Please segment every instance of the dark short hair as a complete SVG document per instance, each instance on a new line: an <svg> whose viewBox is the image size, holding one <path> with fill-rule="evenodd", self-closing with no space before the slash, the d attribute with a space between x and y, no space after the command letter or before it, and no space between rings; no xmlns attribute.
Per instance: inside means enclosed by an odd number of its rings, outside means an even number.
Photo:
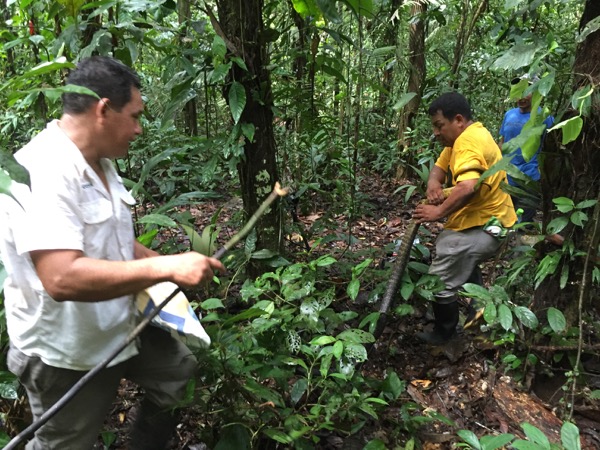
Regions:
<svg viewBox="0 0 600 450"><path fill-rule="evenodd" d="M68 76L66 84L71 84L85 87L96 93L99 97L110 99L112 108L118 111L131 100L131 88L141 89L139 77L133 70L121 62L113 58L105 56L93 56L81 60ZM74 93L62 93L63 110L67 113L78 114L85 112L92 105L97 102L97 99L89 95Z"/></svg>
<svg viewBox="0 0 600 450"><path fill-rule="evenodd" d="M434 116L439 110L446 119L451 120L455 118L458 113L468 120L472 120L472 112L469 103L465 97L457 92L450 92L443 94L431 103L428 110L429 116Z"/></svg>

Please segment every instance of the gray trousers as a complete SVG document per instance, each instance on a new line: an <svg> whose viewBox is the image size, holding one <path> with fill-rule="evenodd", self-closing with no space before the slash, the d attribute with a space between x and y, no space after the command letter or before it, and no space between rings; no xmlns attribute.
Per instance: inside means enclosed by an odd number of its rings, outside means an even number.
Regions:
<svg viewBox="0 0 600 450"><path fill-rule="evenodd" d="M140 336L139 354L128 360L103 370L90 380L74 398L43 426L36 432L34 437L26 446L26 450L83 450L92 449L97 440L105 419L115 399L120 380L126 378L138 384L145 392L145 400L151 403L154 407L166 410L175 407L184 398L187 384L197 369L197 360L186 346L172 337L168 333L153 326L148 326ZM34 421L38 418L61 398L86 372L58 368L46 365L37 357L29 357L14 348L10 348L8 354L8 368L16 374L27 391L30 405ZM144 448L133 441L132 448Z"/></svg>
<svg viewBox="0 0 600 450"><path fill-rule="evenodd" d="M436 254L429 270L429 274L438 275L446 287L436 295L437 301L442 304L454 302L456 293L461 286L466 283L473 272L480 263L495 255L501 245L502 241L484 232L481 228L477 227L462 231L444 230L439 234L436 243Z"/></svg>

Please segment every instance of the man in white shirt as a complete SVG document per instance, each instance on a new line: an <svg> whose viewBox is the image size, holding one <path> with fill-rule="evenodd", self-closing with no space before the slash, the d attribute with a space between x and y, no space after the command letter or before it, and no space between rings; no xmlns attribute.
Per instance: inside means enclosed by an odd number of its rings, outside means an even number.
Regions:
<svg viewBox="0 0 600 450"><path fill-rule="evenodd" d="M144 108L138 76L128 67L110 57L91 57L81 61L69 76L67 83L86 87L96 93L100 99L88 95L69 93L63 94L63 116L51 123L14 156L30 172L31 190L19 184L12 190L19 203L5 196L0 211L0 252L8 275L4 288L7 325L11 344L7 364L27 390L33 416L35 421L84 375L121 345L139 321L134 302L135 293L159 282L168 281L190 288L211 280L215 271L226 270L219 261L194 252L164 256L142 246L134 237L130 208L134 200L124 187L112 164L112 159L126 156L129 145L142 131L139 121ZM92 448L106 415L112 404L121 378L129 378L145 390L145 396L131 434L131 449L164 449L175 426L170 410L184 398L186 385L195 372L197 362L189 349L162 330L148 326L137 342L128 346L60 411L36 432L26 449L61 449L83 450Z"/></svg>

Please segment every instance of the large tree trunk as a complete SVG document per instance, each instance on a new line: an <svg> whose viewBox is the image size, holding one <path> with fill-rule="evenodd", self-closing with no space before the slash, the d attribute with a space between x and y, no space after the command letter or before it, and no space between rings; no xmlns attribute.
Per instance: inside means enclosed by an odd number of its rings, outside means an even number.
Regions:
<svg viewBox="0 0 600 450"><path fill-rule="evenodd" d="M269 73L266 68L268 60L262 16L263 0L217 0L220 26L228 44L229 51L242 58L249 71L244 71L236 64L232 64L231 78L243 84L246 92L246 105L240 119L240 123L252 123L255 128L254 141L250 142L246 139L244 145L244 157L238 166L244 208L248 216L252 215L272 190L278 178L275 141L273 131L272 94ZM256 224L257 248L265 248L280 253L282 244L280 231L281 223L278 207L274 205ZM258 273L257 267L250 267L251 272ZM228 99L229 88L225 88L225 98Z"/></svg>
<svg viewBox="0 0 600 450"><path fill-rule="evenodd" d="M416 0L411 7L411 14L412 18L409 28L409 67L407 91L418 94L408 102L402 110L398 131L398 149L400 156L404 153L406 148L410 145L406 138L406 132L409 128L413 128L420 104L423 91L426 73L425 40L425 14L427 10L427 2L420 0ZM403 164L398 164L398 169L396 175L399 179L405 177L407 167L417 162L406 158L402 158Z"/></svg>
<svg viewBox="0 0 600 450"><path fill-rule="evenodd" d="M182 48L186 48L190 46L187 42L187 37L191 16L191 5L189 0L179 0L177 3L178 21L180 26L179 41ZM193 136L198 136L198 128L197 105L196 96L186 103L183 110L185 130L188 135ZM190 63L194 63L192 57L188 55L184 56Z"/></svg>
<svg viewBox="0 0 600 450"><path fill-rule="evenodd" d="M542 191L544 195L544 223L548 222L552 208L552 199L558 197L569 197L576 203L586 199L599 199L595 212L591 208L585 211L590 219L583 228L572 225L565 229L565 238L572 241L575 249L582 251L585 255L563 260L554 275L546 279L535 292L535 309L543 311L552 305L565 311L570 324L574 324L578 315L578 299L582 299L582 310L590 312L590 308L600 309L598 287L591 284L591 273L595 264L598 264L598 244L600 237L597 218L600 206L600 153L597 149L600 145L600 95L594 90L590 112L584 119L583 129L577 140L565 146L560 145L560 134L553 132L549 134L543 153L542 172ZM590 33L577 49L573 68L575 89L590 84L597 86L600 81L600 32ZM580 30L593 19L600 16L600 3L595 0L587 0L580 25ZM560 289L560 283L562 264L568 264L569 277L564 289Z"/></svg>
<svg viewBox="0 0 600 450"><path fill-rule="evenodd" d="M411 7L411 14L412 18L409 28L409 68L407 92L414 92L418 94L405 105L401 118L399 130L399 141L402 146L406 145L405 136L405 131L414 126L414 120L419 110L426 72L425 43L425 14L427 10L427 3L423 1L415 1Z"/></svg>

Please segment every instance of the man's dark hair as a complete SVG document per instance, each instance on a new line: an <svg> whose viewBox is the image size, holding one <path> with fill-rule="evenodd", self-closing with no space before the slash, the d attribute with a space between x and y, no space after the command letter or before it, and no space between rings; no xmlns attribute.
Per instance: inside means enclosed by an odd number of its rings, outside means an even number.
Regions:
<svg viewBox="0 0 600 450"><path fill-rule="evenodd" d="M429 115L434 116L439 110L445 118L452 121L458 113L468 120L472 120L472 112L469 103L465 97L457 92L449 92L444 94L443 94L431 103L428 110Z"/></svg>
<svg viewBox="0 0 600 450"><path fill-rule="evenodd" d="M138 75L130 68L114 58L103 56L93 56L80 61L75 69L70 72L66 83L85 87L96 93L99 97L110 99L110 107L118 111L131 100L131 88L141 89L141 85ZM99 100L89 95L73 93L63 93L62 98L64 113L79 114L85 112L89 107Z"/></svg>

